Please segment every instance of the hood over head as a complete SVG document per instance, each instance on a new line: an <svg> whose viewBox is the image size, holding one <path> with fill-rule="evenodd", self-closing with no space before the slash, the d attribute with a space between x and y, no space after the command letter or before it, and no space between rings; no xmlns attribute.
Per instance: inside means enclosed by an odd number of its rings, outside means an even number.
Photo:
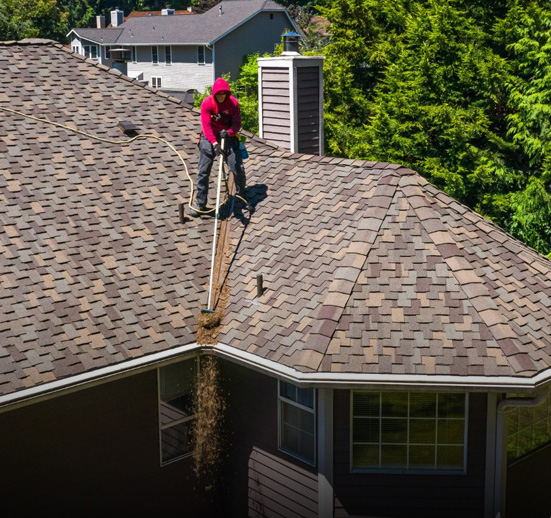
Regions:
<svg viewBox="0 0 551 518"><path fill-rule="evenodd" d="M228 94L231 94L231 90L229 85L227 81L225 79L221 78L217 78L214 83L212 89L212 94L215 95L218 93L223 92L228 92Z"/></svg>

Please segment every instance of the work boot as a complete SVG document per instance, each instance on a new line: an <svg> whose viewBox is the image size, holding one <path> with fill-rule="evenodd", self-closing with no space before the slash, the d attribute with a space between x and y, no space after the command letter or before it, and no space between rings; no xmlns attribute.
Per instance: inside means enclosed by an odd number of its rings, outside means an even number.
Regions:
<svg viewBox="0 0 551 518"><path fill-rule="evenodd" d="M207 208L205 205L201 205L194 207L192 206L190 209L190 216L195 218L200 217L201 217L202 214L206 214Z"/></svg>

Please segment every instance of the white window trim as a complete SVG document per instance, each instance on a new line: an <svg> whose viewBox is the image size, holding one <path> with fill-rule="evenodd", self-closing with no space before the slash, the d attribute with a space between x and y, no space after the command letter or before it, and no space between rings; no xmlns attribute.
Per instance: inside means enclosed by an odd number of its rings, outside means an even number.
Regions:
<svg viewBox="0 0 551 518"><path fill-rule="evenodd" d="M302 405L300 403L293 401L281 396L281 380L278 380L278 429L278 449L283 452L311 466L316 466L317 458L317 390L313 388L313 408ZM314 456L313 460L307 459L290 450L287 449L282 446L282 432L281 434L282 427L281 404L283 402L289 404L313 414L314 430L313 429L314 444L313 446ZM286 382L292 385L292 383Z"/></svg>
<svg viewBox="0 0 551 518"><path fill-rule="evenodd" d="M200 65L205 65L206 63L206 51L205 46L197 46L197 64ZM200 58L201 54L200 49L202 50L202 61Z"/></svg>
<svg viewBox="0 0 551 518"><path fill-rule="evenodd" d="M165 46L164 53L165 61L165 65L169 66L172 65L172 51L171 46Z"/></svg>
<svg viewBox="0 0 551 518"><path fill-rule="evenodd" d="M158 65L159 63L159 50L158 46L152 46L151 49L151 61L153 65ZM156 54L156 61L154 58ZM155 48L155 52L154 50Z"/></svg>
<svg viewBox="0 0 551 518"><path fill-rule="evenodd" d="M89 59L95 60L99 60L98 50L98 46L96 45L84 45L82 46L83 54L84 56ZM94 47L96 56L94 58L92 55L92 50Z"/></svg>
<svg viewBox="0 0 551 518"><path fill-rule="evenodd" d="M158 89L162 88L162 76L152 76L151 80L151 84L152 88L158 88Z"/></svg>
<svg viewBox="0 0 551 518"><path fill-rule="evenodd" d="M195 420L197 417L196 412L190 416L176 420L164 426L161 423L161 374L160 372L163 367L159 367L157 370L157 390L158 422L159 444L159 452L160 466L163 467L193 455L194 451L187 452L166 461L163 461L163 453L162 434L163 430L176 426L176 425ZM199 362L196 357L196 374L199 375ZM179 361L189 361L195 358L192 357Z"/></svg>
<svg viewBox="0 0 551 518"><path fill-rule="evenodd" d="M469 409L469 393L464 393L465 399L464 431L463 446L463 465L461 470L451 470L425 469L415 468L411 469L403 468L353 468L353 447L354 443L353 438L353 402L354 392L377 392L382 393L381 391L357 390L350 390L349 441L349 469L351 473L373 473L417 475L465 475L467 471L468 435ZM430 391L430 393L447 393L444 391ZM409 394L412 391L403 391ZM408 415L409 413L409 401L408 403ZM407 444L409 447L409 436ZM409 420L409 414L407 419Z"/></svg>

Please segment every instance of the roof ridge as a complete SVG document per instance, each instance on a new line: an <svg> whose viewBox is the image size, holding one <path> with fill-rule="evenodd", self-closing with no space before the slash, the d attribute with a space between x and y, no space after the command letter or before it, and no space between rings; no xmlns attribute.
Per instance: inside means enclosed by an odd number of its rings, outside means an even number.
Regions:
<svg viewBox="0 0 551 518"><path fill-rule="evenodd" d="M399 176L394 170L388 173L381 175L370 199L378 197L383 198L376 206L376 210L370 213L370 217L362 218L358 223L356 236L360 236L364 239L358 239L350 243L346 256L346 260L335 270L334 279L327 290L325 298L316 314L317 324L304 336L304 344L309 346L298 351L297 365L309 366L313 364L311 356L316 356L317 366L315 370L319 369L326 354L341 317L350 300L354 288L363 270L373 245L385 220L388 216L388 210L397 194L396 186L399 182ZM306 356L311 360L306 362L301 361Z"/></svg>
<svg viewBox="0 0 551 518"><path fill-rule="evenodd" d="M490 331L494 339L506 357L508 362L516 372L535 370L534 362L527 352L522 350L513 343L514 337L518 343L519 331L525 337L528 332L520 329L516 332L512 329L510 319L502 312L491 295L483 278L477 273L472 261L466 260L466 250L459 246L454 236L437 215L437 211L431 208L432 204L424 190L420 188L419 183L415 188L411 182L403 186L404 198L419 220L421 226L431 240L466 299L484 324ZM434 211L435 217L431 217L424 208ZM413 196L411 192L414 188L420 192ZM511 363L511 357L516 357L515 365Z"/></svg>

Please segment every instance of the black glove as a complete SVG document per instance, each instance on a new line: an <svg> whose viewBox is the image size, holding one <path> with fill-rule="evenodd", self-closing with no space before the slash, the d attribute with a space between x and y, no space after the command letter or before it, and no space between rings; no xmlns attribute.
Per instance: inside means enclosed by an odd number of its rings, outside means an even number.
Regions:
<svg viewBox="0 0 551 518"><path fill-rule="evenodd" d="M220 144L217 143L213 145L213 149L216 157L218 157L222 154L223 154L222 148L221 148Z"/></svg>
<svg viewBox="0 0 551 518"><path fill-rule="evenodd" d="M220 138L223 139L227 139L229 136L229 134L227 130L224 129L220 131Z"/></svg>

